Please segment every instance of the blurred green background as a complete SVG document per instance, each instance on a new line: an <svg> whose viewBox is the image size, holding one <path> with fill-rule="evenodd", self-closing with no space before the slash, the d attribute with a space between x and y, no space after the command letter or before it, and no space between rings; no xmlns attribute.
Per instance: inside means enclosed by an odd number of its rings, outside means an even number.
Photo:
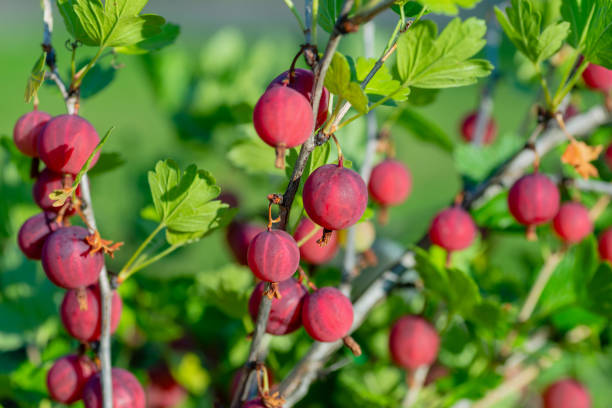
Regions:
<svg viewBox="0 0 612 408"><path fill-rule="evenodd" d="M184 168L192 162L214 174L223 191L232 191L240 200L239 217L262 221L266 215L267 194L284 191L284 174L272 169L273 149L263 150L262 172L253 173L227 154L234 146L254 134L250 121L252 107L271 79L288 67L302 39L293 17L281 1L151 1L146 9L182 26L177 43L155 54L140 57L117 56L121 69L114 70L108 57L90 77L113 78L109 86L89 97L87 93L102 85L92 80L86 81L80 111L102 135L111 126L117 127L103 151L118 153L123 164L111 172L91 176L94 210L103 237L126 243L108 264L111 271L119 269L153 226L139 216L142 209L151 203L146 176L159 159L172 158ZM162 360L169 364L175 377L192 395L183 406L210 407L214 401L225 401L233 373L245 360L249 345L245 335L253 328L245 308L252 284L251 272L234 264L226 246L224 231L220 231L142 271L119 288L125 304L120 328L113 341L113 362L118 366L129 368L146 384L146 370ZM0 406L49 406L43 379L52 360L73 350L77 343L66 335L56 314L63 292L47 281L38 264L22 257L14 238L24 220L39 211L31 199L31 182L23 179L5 149L0 154ZM518 80L514 71L503 67L517 62L511 47L503 41L500 51L501 75L494 94L494 115L500 130L499 142L470 163L456 150L454 155L428 140L426 135L413 135L401 123L391 128L398 156L412 171L414 183L410 200L391 211L391 224L377 227L377 233L405 247L423 235L433 214L450 202L461 186L460 170L502 157L522 144L525 136L516 134L536 95L534 85ZM353 365L317 384L300 407L391 406L404 394L402 372L389 364L386 340L389 323L397 316L420 308L417 304L406 304L404 293L398 293L376 310L367 324L356 334L368 352ZM31 108L23 102L24 87L30 69L39 54L42 35L41 13L37 1L5 1L0 18L0 73L3 95L0 99L0 135L10 137L16 119ZM499 300L512 301L525 294L530 277L541 263L537 245L524 242L519 234L492 234L486 270L496 272L504 291ZM455 143L459 143L458 127L462 116L477 107L481 85L441 91L431 105L413 108L439 127ZM588 380L598 407L607 407L612 399L612 365L609 358L571 353L540 383L569 372ZM273 340L269 365L279 380L311 343L301 330L293 335ZM365 121L359 120L338 133L347 157L358 167L365 140ZM69 38L56 11L53 40L61 73L66 77L69 54L63 43ZM47 82L39 93L41 109L53 114L65 112L58 90ZM383 49L395 23L394 14L386 11L376 22L376 55ZM344 38L339 49L347 55L363 55L362 33ZM318 281L332 282L338 277L339 259L316 273ZM485 17L493 2L486 2L464 14ZM381 124L391 109L383 107L377 116ZM581 102L584 108L595 101L587 96ZM462 341L461 334L453 333L448 340ZM81 58L92 51L79 48ZM321 45L328 36L321 30Z"/></svg>

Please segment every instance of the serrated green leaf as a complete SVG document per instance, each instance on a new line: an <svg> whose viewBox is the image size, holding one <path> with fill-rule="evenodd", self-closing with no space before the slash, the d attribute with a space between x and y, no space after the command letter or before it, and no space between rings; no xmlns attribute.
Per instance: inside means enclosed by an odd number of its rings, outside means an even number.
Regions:
<svg viewBox="0 0 612 408"><path fill-rule="evenodd" d="M458 13L458 7L466 8L470 8L477 4L481 0L419 0L419 2L430 9L434 12L439 13L454 15Z"/></svg>
<svg viewBox="0 0 612 408"><path fill-rule="evenodd" d="M566 22L549 24L541 33L542 16L533 3L529 0L512 0L511 6L506 8L506 14L496 7L495 10L496 16L501 26L508 37L519 51L535 64L538 64L547 59L557 52L560 48L568 34L570 25Z"/></svg>
<svg viewBox="0 0 612 408"><path fill-rule="evenodd" d="M319 9L318 23L326 32L330 33L333 31L336 21L340 14L344 0L325 0L321 1L320 0Z"/></svg>
<svg viewBox="0 0 612 408"><path fill-rule="evenodd" d="M415 110L408 108L404 108L398 119L398 124L402 126L407 130L415 137L425 142L434 144L447 151L452 151L454 147L452 140L449 137L438 125L426 118Z"/></svg>
<svg viewBox="0 0 612 408"><path fill-rule="evenodd" d="M278 175L282 171L274 166L274 150L258 138L249 138L238 141L232 146L226 156L233 165L244 170L248 173L252 174L265 173Z"/></svg>
<svg viewBox="0 0 612 408"><path fill-rule="evenodd" d="M229 316L236 319L242 318L248 312L248 302L252 288L252 274L247 268L234 264L229 264L221 268L203 272L198 274L197 283L202 296L210 303Z"/></svg>
<svg viewBox="0 0 612 408"><path fill-rule="evenodd" d="M397 91L401 86L400 82L394 79L393 78L386 65L383 64L373 77L369 81L365 88L366 94L371 95L387 96L393 94L392 99L396 101L404 101L410 93L410 88L404 88L398 92ZM356 61L355 65L356 77L359 82L362 82L375 65L377 60L372 58L370 59L359 57Z"/></svg>
<svg viewBox="0 0 612 408"><path fill-rule="evenodd" d="M180 26L170 23L166 23L161 28L161 32L146 39L136 44L130 46L116 47L115 50L120 53L127 54L144 54L150 52L159 50L175 42L176 39L180 33Z"/></svg>
<svg viewBox="0 0 612 408"><path fill-rule="evenodd" d="M478 78L488 76L493 68L487 60L469 59L483 48L485 43L484 36L486 29L484 21L474 18L470 18L463 22L455 17L437 37L437 27L433 21L419 21L398 38L397 46L397 70L403 86L414 86L422 88L444 88L468 85L476 82Z"/></svg>
<svg viewBox="0 0 612 408"><path fill-rule="evenodd" d="M45 69L45 65L46 57L47 53L43 51L40 57L38 58L33 67L28 78L24 98L26 103L29 103L33 97L37 94L38 90L44 81Z"/></svg>
<svg viewBox="0 0 612 408"><path fill-rule="evenodd" d="M567 41L575 48L580 48L584 57L589 61L612 70L612 3L608 0L563 0L561 8L562 18L570 24L570 34Z"/></svg>
<svg viewBox="0 0 612 408"><path fill-rule="evenodd" d="M357 82L351 82L351 70L346 57L339 53L335 53L325 78L325 87L332 93L348 101L358 112L363 113L367 112L368 99L364 91Z"/></svg>

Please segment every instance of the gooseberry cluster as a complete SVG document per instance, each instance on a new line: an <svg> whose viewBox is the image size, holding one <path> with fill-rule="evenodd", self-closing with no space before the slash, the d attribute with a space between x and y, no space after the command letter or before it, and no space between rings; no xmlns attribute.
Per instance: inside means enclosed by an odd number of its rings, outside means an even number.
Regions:
<svg viewBox="0 0 612 408"><path fill-rule="evenodd" d="M52 283L66 290L60 309L61 322L69 335L81 342L80 353L67 355L57 360L48 372L47 385L50 397L59 402L68 403L83 400L87 408L102 406L98 365L86 354L92 343L99 340L101 332L101 298L98 279L104 263L104 253L94 248L96 234L92 234L85 227L70 225L70 217L80 212L80 189L75 190L76 201L69 197L61 206L56 206L51 196L56 190L70 191L77 174L82 169L100 141L95 128L85 119L76 115L62 115L54 117L42 111L35 110L22 116L15 125L13 135L15 144L20 151L33 159L33 174L36 178L33 188L33 200L43 211L31 217L21 227L18 234L18 244L25 256L34 260L40 260L45 274ZM113 373L113 402L128 401L130 407L144 407L144 391L134 376L125 370L114 368ZM114 290L112 300L111 333L117 329L123 304L118 294ZM38 173L39 160L47 167ZM99 157L97 153L93 158L90 165L94 165Z"/></svg>

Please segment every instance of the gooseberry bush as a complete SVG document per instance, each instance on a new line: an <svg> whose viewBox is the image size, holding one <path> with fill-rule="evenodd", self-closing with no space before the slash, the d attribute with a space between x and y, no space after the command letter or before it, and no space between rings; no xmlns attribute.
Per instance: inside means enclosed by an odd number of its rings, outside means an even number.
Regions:
<svg viewBox="0 0 612 408"><path fill-rule="evenodd" d="M82 402L86 408L202 406L279 408L295 406L374 407L491 407L495 406L606 407L609 403L612 277L611 147L612 75L612 2L608 0L513 0L489 11L486 19L457 17L461 7L474 7L478 0L305 1L304 13L286 0L302 39L267 49L254 44L232 61L230 44L238 40L226 32L208 40L200 59L210 64L191 68L188 55L172 51L180 29L159 15L141 13L147 0L42 0L44 44L27 82L25 98L34 108L15 120L12 142L2 144L32 190L30 202L39 209L25 220L14 238L25 259L40 261L40 277L61 290L51 321L62 325L53 335L65 339L59 347L49 338L24 341L13 349L26 359L5 381L19 392L0 394L0 405ZM151 201L141 211L136 234L108 238L104 220L95 216L91 176L117 169L117 155L106 150L115 128L112 117L102 117L100 130L79 110L87 106L88 96L109 85L120 67L137 59L144 64L156 98L172 100L159 108L171 118L183 143L204 148L224 191L210 171L166 159L151 163L147 178ZM66 111L56 115L44 112L43 85L54 88ZM69 37L64 48L54 48L53 17L62 17ZM184 277L179 270L183 256L212 269ZM239 90L214 97L211 92L238 82ZM469 87L482 89L478 101L465 100ZM438 108L445 99L451 105L452 119ZM513 104L524 106L523 118L509 113ZM137 185L139 181L116 177L113 183ZM229 162L228 176L215 164ZM16 295L3 288L0 300ZM512 94L511 87L521 88L520 98ZM444 25L439 15L454 16ZM113 214L127 224L127 214Z"/></svg>

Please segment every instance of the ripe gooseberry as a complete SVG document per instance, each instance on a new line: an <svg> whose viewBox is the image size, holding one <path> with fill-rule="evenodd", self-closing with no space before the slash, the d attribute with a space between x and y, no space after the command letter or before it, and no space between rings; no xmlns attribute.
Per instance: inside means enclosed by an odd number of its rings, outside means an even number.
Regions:
<svg viewBox="0 0 612 408"><path fill-rule="evenodd" d="M83 342L94 341L99 339L101 331L101 298L98 283L85 288L68 290L65 294L60 309L60 314L62 322L67 332L73 337ZM122 309L122 301L116 291L113 290L111 306L111 333L114 333L119 323Z"/></svg>
<svg viewBox="0 0 612 408"><path fill-rule="evenodd" d="M43 269L48 277L55 285L67 289L73 289L90 285L96 282L104 262L104 255L100 252L90 253L91 247L84 239L90 234L87 229L79 226L71 226L58 229L47 237L42 249L41 258Z"/></svg>
<svg viewBox="0 0 612 408"><path fill-rule="evenodd" d="M477 120L478 112L472 112L465 117L461 124L461 135L464 141L471 143L474 139L476 131ZM495 139L497 135L497 126L493 117L490 117L486 124L485 133L484 132L482 143L488 145L492 143Z"/></svg>
<svg viewBox="0 0 612 408"><path fill-rule="evenodd" d="M368 187L369 193L373 200L381 206L381 212L380 214L381 222L385 223L387 218L387 213L386 209L390 206L398 205L405 201L411 192L412 184L412 178L410 173L404 164L396 160L391 159L387 159L374 167L370 176Z"/></svg>
<svg viewBox="0 0 612 408"><path fill-rule="evenodd" d="M45 127L43 131L39 136L37 143L37 148L40 158L46 165L50 169L58 173L64 173L77 174L82 168L100 141L100 139L95 129L88 121L81 117L76 115L60 115L50 120ZM99 151L94 157L90 166L96 165L99 155Z"/></svg>
<svg viewBox="0 0 612 408"><path fill-rule="evenodd" d="M417 316L404 316L395 322L391 330L389 340L389 347L392 358L399 365L408 369L415 369L424 365L431 365L436 359L438 353L440 341L439 336L434 327L421 317Z"/></svg>
<svg viewBox="0 0 612 408"><path fill-rule="evenodd" d="M96 371L96 365L87 356L71 355L67 355L57 360L47 373L46 382L49 395L53 400L66 404L70 404L81 399L84 386Z"/></svg>
<svg viewBox="0 0 612 408"><path fill-rule="evenodd" d="M35 110L22 115L17 121L13 130L13 137L16 147L25 155L31 157L38 157L37 142L39 136L47 123L51 119L51 115L42 111Z"/></svg>
<svg viewBox="0 0 612 408"><path fill-rule="evenodd" d="M355 224L363 214L367 205L368 197L367 188L361 176L353 170L345 168L340 164L327 164L318 168L309 176L304 185L303 192L303 202L305 211L313 222L323 227L323 236L320 242L326 243L331 236L331 231L345 229Z"/></svg>
<svg viewBox="0 0 612 408"><path fill-rule="evenodd" d="M292 332L298 329L301 325L301 316L303 299L307 292L303 285L294 278L290 278L284 281L278 283L278 292L282 295L280 299L272 299L271 307L266 330L267 333L275 335L284 335ZM257 317L259 308L265 289L265 282L259 282L253 291L249 300L249 312L254 322Z"/></svg>
<svg viewBox="0 0 612 408"><path fill-rule="evenodd" d="M129 372L120 368L113 368L111 372L112 380L112 406L124 408L145 408L145 394L142 387L136 378ZM100 380L100 374L97 374L89 380L84 389L83 394L83 400L85 408L102 408L102 394Z"/></svg>
<svg viewBox="0 0 612 408"><path fill-rule="evenodd" d="M27 258L31 259L40 260L41 256L42 248L47 237L54 231L60 228L62 226L54 221L55 214L51 213L39 213L29 218L21 227L18 233L18 244L21 250Z"/></svg>
<svg viewBox="0 0 612 408"><path fill-rule="evenodd" d="M295 69L290 79L289 75L290 71L285 71L274 79L270 84L267 89L269 89L274 86L283 85L284 82L287 86L297 91L301 94L306 97L309 102L312 103L312 93L314 78L313 72L309 70L298 68ZM318 109L316 128L321 127L327 118L329 108L328 106L330 94L327 88L323 87Z"/></svg>
<svg viewBox="0 0 612 408"><path fill-rule="evenodd" d="M230 249L238 263L244 265L248 265L247 254L248 248L251 241L255 236L264 231L264 228L258 225L250 223L232 221L228 227L226 237Z"/></svg>
<svg viewBox="0 0 612 408"><path fill-rule="evenodd" d="M553 220L553 227L558 236L565 242L570 243L578 243L593 231L593 223L590 218L588 210L581 204L576 202L569 202L562 205Z"/></svg>
<svg viewBox="0 0 612 408"><path fill-rule="evenodd" d="M148 373L150 380L150 384L146 387L147 405L148 408L170 408L179 405L187 396L187 391L175 380L166 364L162 364L152 368Z"/></svg>
<svg viewBox="0 0 612 408"><path fill-rule="evenodd" d="M322 228L313 223L309 218L303 217L294 233L294 238L298 243L303 239L310 236L299 248L300 254L300 259L312 265L319 265L324 264L334 258L338 249L338 238L336 232L332 233L327 245L322 247L317 242L318 233L312 231Z"/></svg>
<svg viewBox="0 0 612 408"><path fill-rule="evenodd" d="M60 206L53 206L54 201L51 199L50 194L57 190L60 190L72 186L74 177L70 174L60 174L45 168L38 176L36 181L33 186L32 192L34 200L39 207L45 211L59 212L62 207ZM65 214L67 216L72 215L76 212L73 208L69 207ZM79 198L81 196L80 189L78 186L76 190L76 194ZM72 198L68 198L65 202L71 202Z"/></svg>
<svg viewBox="0 0 612 408"><path fill-rule="evenodd" d="M282 230L275 230L267 229L255 236L249 246L247 254L248 265L255 276L263 281L277 283L285 280L291 277L298 268L300 256L297 244L291 235Z"/></svg>
<svg viewBox="0 0 612 408"><path fill-rule="evenodd" d="M543 395L543 408L591 408L591 399L589 394L585 387L577 381L572 379L562 379L548 386Z"/></svg>
<svg viewBox="0 0 612 408"><path fill-rule="evenodd" d="M331 287L324 287L314 291L306 296L302 307L302 323L306 331L314 340L322 342L333 342L341 339L348 335L353 323L354 315L353 307L351 301L338 289Z"/></svg>
<svg viewBox="0 0 612 408"><path fill-rule="evenodd" d="M510 189L508 196L508 204L509 210L516 220L527 227L527 239L535 239L535 226L545 223L553 219L559 209L560 196L556 185L546 176L537 172L525 175L515 182Z"/></svg>
<svg viewBox="0 0 612 408"><path fill-rule="evenodd" d="M612 88L612 70L606 68L602 66L591 63L589 64L582 74L582 77L588 87L592 89L597 90L608 93Z"/></svg>
<svg viewBox="0 0 612 408"><path fill-rule="evenodd" d="M471 245L476 235L476 226L469 213L460 207L453 206L438 213L432 222L429 231L429 236L433 244L440 246L450 252L467 248Z"/></svg>
<svg viewBox="0 0 612 408"><path fill-rule="evenodd" d="M606 149L604 153L604 159L609 168L611 168L612 170L612 145L611 143Z"/></svg>
<svg viewBox="0 0 612 408"><path fill-rule="evenodd" d="M264 92L255 106L253 114L253 121L256 132L263 141L276 149L276 167L284 168L285 149L300 145L305 142L313 131L313 112L309 102L303 95L287 86L273 86Z"/></svg>
<svg viewBox="0 0 612 408"><path fill-rule="evenodd" d="M608 228L600 234L598 241L598 250L600 258L605 261L612 262L612 228Z"/></svg>

